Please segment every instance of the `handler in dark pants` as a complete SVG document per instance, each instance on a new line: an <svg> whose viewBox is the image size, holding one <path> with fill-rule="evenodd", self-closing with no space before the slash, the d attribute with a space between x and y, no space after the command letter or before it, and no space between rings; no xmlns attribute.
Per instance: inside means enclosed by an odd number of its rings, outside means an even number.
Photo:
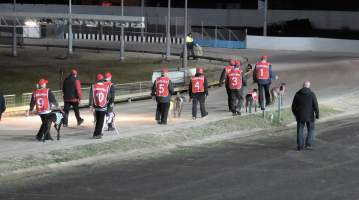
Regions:
<svg viewBox="0 0 359 200"><path fill-rule="evenodd" d="M265 110L265 106L271 105L270 104L271 100L270 99L270 89L271 81L273 77L272 67L271 63L267 62L268 56L265 56L265 55L261 57L261 61L257 63L254 69L253 74L253 81L258 84L259 99L259 103L261 107L261 110ZM265 93L265 105L264 102L264 97L263 93Z"/></svg>
<svg viewBox="0 0 359 200"><path fill-rule="evenodd" d="M108 84L104 83L104 78L102 74L98 74L96 78L97 78L97 81L91 88L89 100L89 103L91 110L95 109L95 114L96 122L95 129L93 134L93 138L96 139L101 139L103 134L102 135L103 126L105 121L105 117L107 112L108 104L112 104L113 99L111 96L110 90L110 86Z"/></svg>
<svg viewBox="0 0 359 200"><path fill-rule="evenodd" d="M168 70L166 69L162 69L161 72L161 76L157 78L153 85L152 89L151 96L156 98L157 104L156 113L156 117L155 117L158 124L165 125L167 124L167 120L170 104L170 97L173 93L173 89L171 80L168 77Z"/></svg>
<svg viewBox="0 0 359 200"><path fill-rule="evenodd" d="M64 111L65 113L63 126L66 127L68 126L68 117L70 108L72 107L75 113L78 125L80 125L85 121L80 117L79 108L79 104L82 98L81 83L79 79L77 77L77 71L73 69L72 71L71 69L71 74L64 80L62 89L64 97Z"/></svg>
<svg viewBox="0 0 359 200"><path fill-rule="evenodd" d="M190 101L192 98L192 118L195 120L197 117L197 106L199 101L200 106L201 116L204 117L208 115L208 111L207 113L205 107L205 102L206 98L208 95L208 83L206 78L203 74L203 68L197 67L195 76L192 77L189 86L189 93Z"/></svg>
<svg viewBox="0 0 359 200"><path fill-rule="evenodd" d="M225 66L222 71L219 82L220 83L220 87L224 84L225 84L226 92L227 92L227 96L228 110L231 111L231 107L232 103L231 104L232 99L230 90L228 82L226 82L227 77L229 73L234 67L236 64L235 60L230 60L229 63L229 65Z"/></svg>
<svg viewBox="0 0 359 200"><path fill-rule="evenodd" d="M296 118L297 124L297 150L300 151L304 148L311 150L314 139L315 121L314 117L319 120L319 109L316 96L310 89L311 82L305 81L302 89L297 92L293 100L292 107L292 111ZM308 134L304 142L304 127L307 126Z"/></svg>
<svg viewBox="0 0 359 200"><path fill-rule="evenodd" d="M38 83L39 88L34 91L31 98L30 105L30 109L26 112L26 116L28 116L30 111L31 113L36 105L36 111L39 115L41 119L42 123L40 128L36 136L36 139L40 141L43 137L44 136L45 136L44 140L53 140L50 134L51 124L52 122L50 118L51 116L51 106L54 105L58 108L58 104L53 94L49 88L46 88L46 83L47 85L48 81L44 79L40 79Z"/></svg>
<svg viewBox="0 0 359 200"><path fill-rule="evenodd" d="M231 70L227 76L227 78L226 82L228 82L231 93L232 100L231 103L231 109L233 116L241 115L240 111L243 105L243 87L246 86L246 79L239 67L240 67L240 63L237 63L239 64L235 66L235 68Z"/></svg>

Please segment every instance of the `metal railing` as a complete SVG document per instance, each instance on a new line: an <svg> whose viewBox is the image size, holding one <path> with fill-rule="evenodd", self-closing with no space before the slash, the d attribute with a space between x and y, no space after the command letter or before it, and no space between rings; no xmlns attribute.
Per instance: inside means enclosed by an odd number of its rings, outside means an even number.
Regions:
<svg viewBox="0 0 359 200"><path fill-rule="evenodd" d="M5 104L7 108L11 107L15 107L16 105L16 95L12 94L14 95L5 95L4 94Z"/></svg>

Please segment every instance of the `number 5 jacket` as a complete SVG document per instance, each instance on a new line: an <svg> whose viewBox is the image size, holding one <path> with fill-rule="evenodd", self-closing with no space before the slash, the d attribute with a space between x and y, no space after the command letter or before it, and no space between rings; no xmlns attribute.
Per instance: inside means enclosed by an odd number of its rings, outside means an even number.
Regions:
<svg viewBox="0 0 359 200"><path fill-rule="evenodd" d="M158 103L168 103L170 102L170 98L171 96L174 92L171 80L170 80L166 77L162 76L158 78L157 78L152 87L152 89L151 96L155 96ZM167 79L169 80L165 83L161 84L157 81L165 81L161 79Z"/></svg>

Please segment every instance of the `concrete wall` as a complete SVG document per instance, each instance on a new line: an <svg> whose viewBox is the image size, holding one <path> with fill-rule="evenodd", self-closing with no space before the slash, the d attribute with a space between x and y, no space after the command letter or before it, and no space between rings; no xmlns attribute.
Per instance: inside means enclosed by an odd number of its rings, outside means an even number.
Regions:
<svg viewBox="0 0 359 200"><path fill-rule="evenodd" d="M252 36L247 36L247 48L252 49L259 49L282 50L288 50L311 51L336 52L352 52L359 53L359 40L345 40L337 39L315 38L311 38L289 37L274 37Z"/></svg>
<svg viewBox="0 0 359 200"><path fill-rule="evenodd" d="M323 11L305 11L283 10L269 10L269 23L288 20L308 18L316 28L327 29L334 29L349 28L353 30L359 30L359 23L352 23L359 20L359 16L358 12ZM257 10L223 9L189 9L189 16L192 25L200 26L202 21L205 25L236 26L243 26L258 27L262 26L262 19L263 15L261 11ZM108 7L92 6L75 6L72 7L74 13L108 14L113 15L121 15L121 8L117 6ZM18 4L16 8L20 11L43 12L67 12L68 7L64 5L50 5ZM145 17L147 17L154 22L165 23L165 17L167 14L167 8L147 7L145 10ZM134 16L140 16L140 7L125 7L125 15ZM177 9L172 9L172 17L183 17L184 13L183 9L175 8ZM12 11L12 4L0 4L0 11Z"/></svg>

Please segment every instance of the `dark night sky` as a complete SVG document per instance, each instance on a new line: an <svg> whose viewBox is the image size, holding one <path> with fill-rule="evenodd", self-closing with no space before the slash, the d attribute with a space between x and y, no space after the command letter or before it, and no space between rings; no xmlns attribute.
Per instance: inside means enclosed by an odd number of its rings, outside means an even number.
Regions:
<svg viewBox="0 0 359 200"><path fill-rule="evenodd" d="M359 0L346 0L342 1L336 0L269 0L269 7L272 9L304 10L331 10L354 11L359 11ZM192 0L188 0L189 7L198 8L220 8L229 9L234 8L253 9L257 9L257 0ZM67 4L69 0L17 0L18 3L26 3L31 4L35 3L42 4ZM167 0L145 0L147 6L167 6ZM98 5L102 0L72 0L73 4L79 4ZM172 0L173 7L184 7L184 0ZM125 3L129 5L140 5L140 0L124 0ZM115 5L119 5L122 0L106 0L111 2ZM1 0L1 2L8 3L12 3L14 0Z"/></svg>

